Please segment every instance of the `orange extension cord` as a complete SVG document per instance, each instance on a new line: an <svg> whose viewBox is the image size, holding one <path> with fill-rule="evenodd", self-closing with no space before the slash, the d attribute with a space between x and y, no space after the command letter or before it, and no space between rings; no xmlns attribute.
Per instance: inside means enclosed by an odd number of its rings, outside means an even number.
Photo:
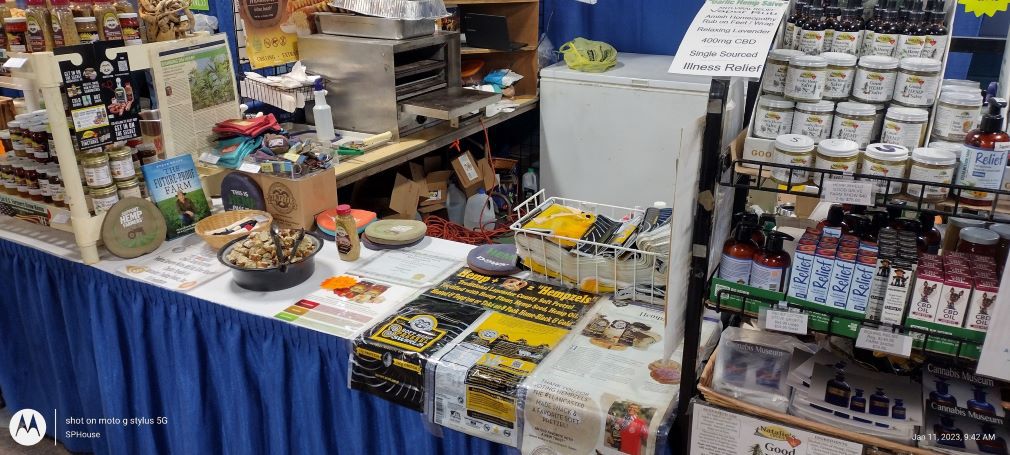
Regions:
<svg viewBox="0 0 1010 455"><path fill-rule="evenodd" d="M491 192L489 196L497 195L507 202L505 212L508 216L495 221L495 229L487 230L482 226L475 230L469 229L464 226L434 215L428 215L423 219L427 227L427 235L433 237L474 245L489 244L493 243L496 238L509 236L512 232L508 226L515 221L515 215L512 211L512 207L508 202L508 198L497 192ZM494 168L494 159L492 155L488 131L482 117L481 122L485 137L485 155L490 161ZM462 153L460 141L456 140L450 146L450 148Z"/></svg>

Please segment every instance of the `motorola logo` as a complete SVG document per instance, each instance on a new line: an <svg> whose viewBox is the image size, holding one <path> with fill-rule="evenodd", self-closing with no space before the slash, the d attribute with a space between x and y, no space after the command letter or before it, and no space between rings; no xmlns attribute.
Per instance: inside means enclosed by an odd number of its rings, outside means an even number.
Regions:
<svg viewBox="0 0 1010 455"><path fill-rule="evenodd" d="M24 446L32 446L40 442L44 437L47 429L46 422L42 415L38 412L32 409L22 409L12 416L9 426L10 433L15 442Z"/></svg>

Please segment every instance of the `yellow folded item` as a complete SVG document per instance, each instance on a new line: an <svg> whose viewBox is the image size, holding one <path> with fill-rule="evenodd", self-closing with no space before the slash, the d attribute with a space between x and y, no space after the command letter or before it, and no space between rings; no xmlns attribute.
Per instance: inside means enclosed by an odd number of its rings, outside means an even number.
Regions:
<svg viewBox="0 0 1010 455"><path fill-rule="evenodd" d="M566 63L568 67L579 71L595 73L603 72L616 65L618 52L613 46L605 42L588 40L584 38L578 37L566 43L559 48L559 52L563 54Z"/></svg>
<svg viewBox="0 0 1010 455"><path fill-rule="evenodd" d="M577 240L581 238L592 226L596 220L596 215L558 204L552 204L541 213L532 219L523 226L524 229L543 231L554 236ZM572 240L559 239L561 245L566 248L575 246L576 242Z"/></svg>

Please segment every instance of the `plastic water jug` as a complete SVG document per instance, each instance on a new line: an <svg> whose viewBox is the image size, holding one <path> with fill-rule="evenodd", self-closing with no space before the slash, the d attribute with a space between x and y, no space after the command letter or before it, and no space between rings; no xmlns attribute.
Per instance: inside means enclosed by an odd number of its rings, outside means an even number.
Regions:
<svg viewBox="0 0 1010 455"><path fill-rule="evenodd" d="M464 215L464 227L471 229L477 229L482 225L486 231L494 228L496 219L494 206L490 198L482 187L477 193L467 199Z"/></svg>

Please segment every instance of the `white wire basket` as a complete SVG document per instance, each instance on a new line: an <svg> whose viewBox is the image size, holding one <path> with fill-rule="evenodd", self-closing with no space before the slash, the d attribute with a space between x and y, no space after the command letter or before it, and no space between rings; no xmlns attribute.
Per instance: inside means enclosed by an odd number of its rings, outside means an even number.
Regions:
<svg viewBox="0 0 1010 455"><path fill-rule="evenodd" d="M543 189L514 208L519 219L509 227L514 231L518 253L524 265L530 269L535 277L544 281L599 294L614 293L614 302L635 301L662 308L664 304L668 274L666 262L670 249L669 209L665 209L667 219L659 222L647 232L639 232L634 240L621 246L568 237L537 229L523 228L554 203L613 220L620 220L633 215L645 216L646 209L622 207L557 197L547 198ZM644 249L639 246L639 240L649 247ZM646 238L656 240L645 243Z"/></svg>

